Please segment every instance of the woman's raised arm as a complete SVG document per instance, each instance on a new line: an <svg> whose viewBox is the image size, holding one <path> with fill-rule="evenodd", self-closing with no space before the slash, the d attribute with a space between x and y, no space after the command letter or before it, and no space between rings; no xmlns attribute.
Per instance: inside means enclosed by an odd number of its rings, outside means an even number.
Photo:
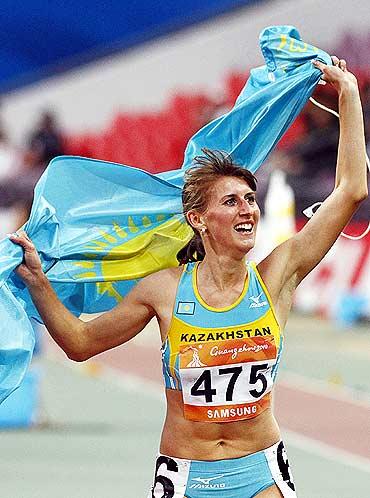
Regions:
<svg viewBox="0 0 370 498"><path fill-rule="evenodd" d="M367 181L366 150L362 109L357 81L354 75L348 71L344 60L333 57L334 66L328 66L317 61L313 62L316 67L321 70L323 74L322 78L337 90L339 101L340 131L336 171L336 178L334 190L328 197L300 232L279 246L259 265L266 279L270 283L272 292L277 300L288 282L289 289L293 290L301 281L324 257L352 217L359 205L368 196Z"/></svg>

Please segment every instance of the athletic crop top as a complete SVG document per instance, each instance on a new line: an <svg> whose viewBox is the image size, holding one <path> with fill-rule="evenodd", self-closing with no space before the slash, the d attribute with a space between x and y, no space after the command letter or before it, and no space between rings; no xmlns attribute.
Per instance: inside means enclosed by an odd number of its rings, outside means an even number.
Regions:
<svg viewBox="0 0 370 498"><path fill-rule="evenodd" d="M242 293L235 303L223 308L213 308L204 302L197 289L197 273L198 263L189 263L185 265L178 286L174 309L168 335L162 347L163 374L166 388L182 391L185 418L193 421L214 422L226 422L254 418L270 406L270 396L276 375L282 349L283 339L279 326L273 311L270 297L254 263L247 263L248 274Z"/></svg>

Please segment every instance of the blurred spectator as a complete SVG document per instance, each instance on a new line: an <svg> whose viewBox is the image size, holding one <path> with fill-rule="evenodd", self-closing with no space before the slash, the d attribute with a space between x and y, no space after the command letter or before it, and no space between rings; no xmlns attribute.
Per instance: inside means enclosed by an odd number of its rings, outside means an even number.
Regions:
<svg viewBox="0 0 370 498"><path fill-rule="evenodd" d="M12 231L18 226L19 214L20 212L18 208L16 199L13 193L13 185L16 180L20 167L21 161L21 157L18 151L9 141L6 133L3 127L0 125L0 237L4 236L8 232Z"/></svg>
<svg viewBox="0 0 370 498"><path fill-rule="evenodd" d="M0 208L7 208L12 206L16 201L16 196L14 196L13 185L17 180L19 172L21 168L21 155L18 151L9 141L6 133L3 127L0 125Z"/></svg>
<svg viewBox="0 0 370 498"><path fill-rule="evenodd" d="M308 102L303 111L301 117L304 122L304 132L298 135L294 142L290 142L289 147L284 149L294 167L288 171L288 182L294 190L296 198L296 215L300 218L304 209L316 202L325 199L333 189L337 154L337 147L339 136L339 123L336 117ZM317 86L314 98L322 104L333 110L337 110L337 98L334 91L328 86Z"/></svg>
<svg viewBox="0 0 370 498"><path fill-rule="evenodd" d="M31 133L29 140L29 153L32 157L32 163L38 164L40 167L45 168L52 158L64 154L63 140L62 135L58 127L54 114L50 111L46 111L41 116L38 127Z"/></svg>
<svg viewBox="0 0 370 498"><path fill-rule="evenodd" d="M24 225L28 218L32 204L34 187L45 169L46 165L43 161L41 161L39 152L35 149L30 148L25 150L23 153L22 161L16 178L13 179L9 188L9 194L13 204L16 205L18 212L18 226Z"/></svg>
<svg viewBox="0 0 370 498"><path fill-rule="evenodd" d="M16 175L16 170L20 163L20 156L16 148L11 145L9 141L5 132L4 128L0 124L0 182L4 181L3 180Z"/></svg>
<svg viewBox="0 0 370 498"><path fill-rule="evenodd" d="M337 151L337 147L339 136L339 124L338 120L334 115L319 108L310 102L308 102L304 109L304 116L306 132L300 136L297 142L293 145L292 152L298 154L301 159L303 168L302 174L305 176L314 176L318 174L323 174L329 176L333 176L335 171ZM337 97L334 90L328 85L324 86L318 86L314 94L314 98L329 109L337 110Z"/></svg>
<svg viewBox="0 0 370 498"><path fill-rule="evenodd" d="M19 227L27 220L32 202L34 186L40 177L49 159L55 155L60 154L62 149L59 145L61 141L59 132L57 132L53 117L50 114L46 113L42 116L40 125L36 131L32 134L30 141L30 147L23 151L18 150L9 143L4 129L0 127L0 206L2 219L1 223L3 227L6 226L8 231Z"/></svg>

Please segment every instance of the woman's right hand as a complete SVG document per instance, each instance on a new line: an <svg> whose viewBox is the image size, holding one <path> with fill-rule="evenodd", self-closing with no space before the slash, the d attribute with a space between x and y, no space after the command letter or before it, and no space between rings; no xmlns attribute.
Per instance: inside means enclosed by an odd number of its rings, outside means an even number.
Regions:
<svg viewBox="0 0 370 498"><path fill-rule="evenodd" d="M9 239L14 243L20 245L24 251L24 258L22 263L16 268L15 272L24 282L28 286L38 285L45 277L43 272L39 255L33 243L26 233L27 232L21 230L21 231L9 235Z"/></svg>

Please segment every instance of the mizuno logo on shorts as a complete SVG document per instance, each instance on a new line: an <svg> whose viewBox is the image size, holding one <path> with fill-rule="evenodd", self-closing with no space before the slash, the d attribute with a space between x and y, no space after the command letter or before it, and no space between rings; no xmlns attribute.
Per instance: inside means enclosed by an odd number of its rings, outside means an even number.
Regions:
<svg viewBox="0 0 370 498"><path fill-rule="evenodd" d="M220 479L225 476L224 475L224 474L220 475L208 478L200 478L202 477L193 478L192 481L197 481L197 483L195 484L191 484L190 488L197 489L210 489L225 488L227 484L223 483L218 483L210 482Z"/></svg>

